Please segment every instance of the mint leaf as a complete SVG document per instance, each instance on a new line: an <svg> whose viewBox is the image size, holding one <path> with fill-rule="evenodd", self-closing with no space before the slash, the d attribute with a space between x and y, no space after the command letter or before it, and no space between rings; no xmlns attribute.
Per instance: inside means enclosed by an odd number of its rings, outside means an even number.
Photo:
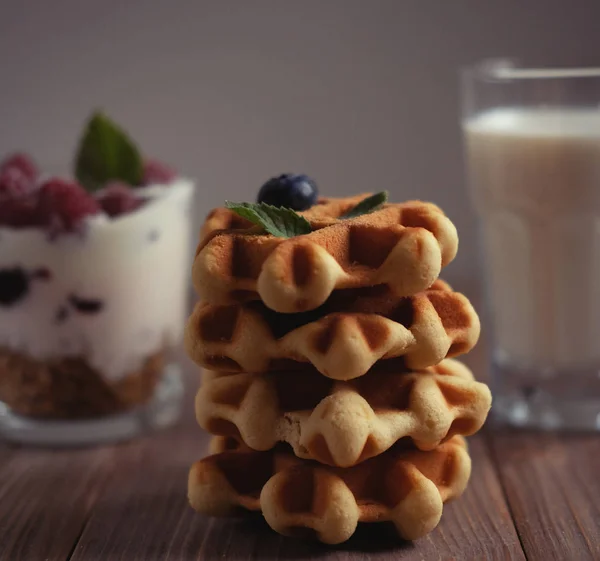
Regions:
<svg viewBox="0 0 600 561"><path fill-rule="evenodd" d="M133 186L139 185L142 181L143 169L142 158L135 144L120 127L101 112L95 112L88 122L80 142L75 160L75 175L79 182L90 192L99 189L108 182L113 180L122 181Z"/></svg>
<svg viewBox="0 0 600 561"><path fill-rule="evenodd" d="M364 199L354 207L341 216L339 217L342 219L354 218L362 215L367 214L379 209L382 205L386 203L388 199L388 191L382 191Z"/></svg>
<svg viewBox="0 0 600 561"><path fill-rule="evenodd" d="M312 229L310 223L302 216L298 214L293 210L288 208L271 206L265 203L238 203L226 201L225 206L240 216L262 227L269 233L277 237L288 238L311 233Z"/></svg>

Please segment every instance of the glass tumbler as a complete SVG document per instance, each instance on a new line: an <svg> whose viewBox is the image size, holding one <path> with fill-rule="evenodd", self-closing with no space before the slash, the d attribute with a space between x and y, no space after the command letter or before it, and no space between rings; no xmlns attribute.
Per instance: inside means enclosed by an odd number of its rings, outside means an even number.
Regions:
<svg viewBox="0 0 600 561"><path fill-rule="evenodd" d="M463 71L463 129L470 191L480 222L492 347L492 376L495 418L515 426L549 429L600 430L600 68L526 69L507 61L488 61Z"/></svg>
<svg viewBox="0 0 600 561"><path fill-rule="evenodd" d="M185 178L176 178L170 183L136 187L139 207L121 214L96 213L75 230L56 233L40 227L0 226L0 438L27 444L54 446L85 445L123 440L174 423L180 416L183 389L177 352L179 348L188 311L188 273L190 256L193 183Z"/></svg>

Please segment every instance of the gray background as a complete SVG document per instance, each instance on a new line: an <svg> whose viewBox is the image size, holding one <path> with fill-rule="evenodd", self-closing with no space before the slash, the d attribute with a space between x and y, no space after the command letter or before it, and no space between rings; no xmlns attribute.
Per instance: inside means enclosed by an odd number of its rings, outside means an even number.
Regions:
<svg viewBox="0 0 600 561"><path fill-rule="evenodd" d="M92 108L102 107L129 129L148 154L157 155L198 180L197 220L225 198L251 200L264 180L281 171L304 171L318 179L322 192L339 195L388 188L395 199L419 198L437 201L457 224L461 238L460 258L447 270L446 278L461 286L477 276L477 234L464 183L459 128L458 67L487 56L514 56L537 63L599 64L600 52L600 2L579 0L398 0L166 1L0 0L0 155L17 148L27 149L52 168L66 164L71 157L82 124Z"/></svg>

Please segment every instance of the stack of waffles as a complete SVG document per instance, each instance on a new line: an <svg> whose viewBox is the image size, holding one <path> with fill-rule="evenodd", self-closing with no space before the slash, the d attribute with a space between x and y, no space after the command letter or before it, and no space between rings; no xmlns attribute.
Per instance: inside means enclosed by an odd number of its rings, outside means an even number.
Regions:
<svg viewBox="0 0 600 561"><path fill-rule="evenodd" d="M205 368L196 401L198 424L214 435L209 456L195 463L189 475L189 499L195 510L212 515L228 515L243 509L262 512L270 527L283 534L312 534L325 543L340 543L353 535L358 522L392 522L403 539L415 539L432 530L440 520L443 503L460 495L468 483L471 465L464 437L477 432L484 422L492 401L487 386L474 380L468 368L451 357L468 352L476 343L480 329L478 317L468 300L437 278L441 269L455 257L458 243L455 227L437 206L419 201L386 205L372 213L346 220L339 218L363 198L323 199L302 215L311 223L312 233L287 239L268 235L228 209L216 209L208 216L193 267L193 282L201 297L186 327L186 348L192 359Z"/></svg>

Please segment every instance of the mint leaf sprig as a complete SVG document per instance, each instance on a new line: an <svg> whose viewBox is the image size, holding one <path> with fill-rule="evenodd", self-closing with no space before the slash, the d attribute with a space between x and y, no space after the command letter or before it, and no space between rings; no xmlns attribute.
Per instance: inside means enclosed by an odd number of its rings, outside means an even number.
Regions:
<svg viewBox="0 0 600 561"><path fill-rule="evenodd" d="M364 199L351 209L339 217L342 219L346 219L355 218L359 216L373 212L379 209L382 205L386 203L388 199L388 191L382 191Z"/></svg>
<svg viewBox="0 0 600 561"><path fill-rule="evenodd" d="M269 233L277 237L288 238L311 233L312 229L308 220L291 209L283 207L277 207L264 203L238 203L226 201L225 206L237 214L253 223L261 226Z"/></svg>
<svg viewBox="0 0 600 561"><path fill-rule="evenodd" d="M110 181L122 181L133 186L139 185L142 181L143 175L143 162L142 157L136 145L123 129L103 113L99 111L92 115L86 126L78 148L75 160L75 175L78 181L90 192L97 190Z"/></svg>
<svg viewBox="0 0 600 561"><path fill-rule="evenodd" d="M270 234L277 237L288 238L308 234L312 232L311 224L307 219L290 208L273 206L265 203L251 203L243 202L239 203L226 201L224 206L240 216L261 227ZM388 196L387 190L365 198L339 218L344 219L355 218L375 211L387 202Z"/></svg>

